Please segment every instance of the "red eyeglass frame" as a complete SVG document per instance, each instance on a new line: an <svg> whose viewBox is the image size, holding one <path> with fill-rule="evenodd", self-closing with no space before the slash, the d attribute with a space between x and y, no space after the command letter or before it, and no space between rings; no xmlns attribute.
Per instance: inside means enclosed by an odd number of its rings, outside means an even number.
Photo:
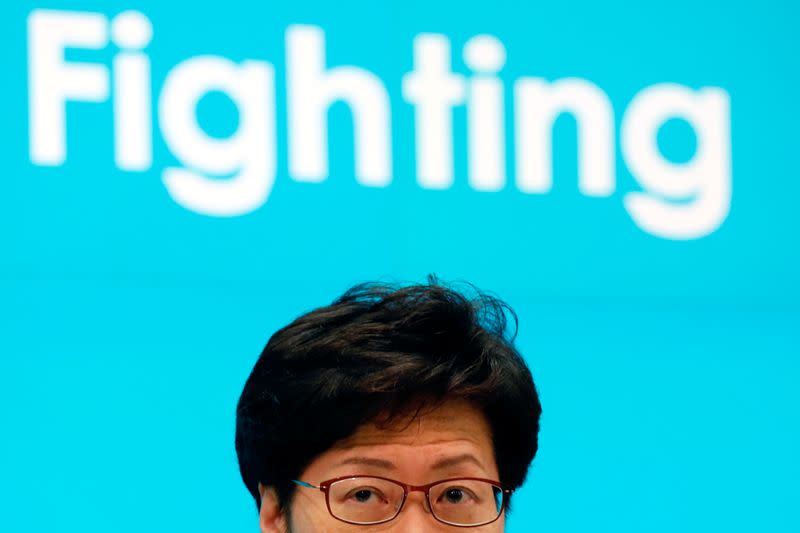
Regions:
<svg viewBox="0 0 800 533"><path fill-rule="evenodd" d="M303 487L316 489L322 491L325 495L326 505L330 515L338 520L349 524L368 526L382 524L397 518L402 510L410 492L423 492L432 516L439 522L456 527L480 527L497 521L506 509L512 490L504 488L500 483L492 479L473 477L456 477L443 479L424 485L412 485L394 479L378 476L366 475L350 475L337 477L323 481L316 485L300 480L291 480L296 484ZM349 521L336 516L331 509L329 497L329 490L331 485L337 482L356 478L364 478L377 479L393 483L403 488L403 498L396 513L390 518L379 521L366 523ZM501 490L503 495L501 506L496 517L489 521L476 524L458 524L449 522L438 517L434 511L430 501L430 488L437 485L451 481L458 481L458 480L486 482Z"/></svg>

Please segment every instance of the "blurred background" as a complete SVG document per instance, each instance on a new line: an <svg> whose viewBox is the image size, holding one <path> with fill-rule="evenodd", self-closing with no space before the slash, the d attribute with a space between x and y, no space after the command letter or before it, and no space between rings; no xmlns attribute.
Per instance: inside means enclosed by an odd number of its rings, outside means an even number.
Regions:
<svg viewBox="0 0 800 533"><path fill-rule="evenodd" d="M798 7L792 2L453 1L131 2L68 1L5 3L0 10L2 77L0 253L0 519L8 532L258 531L256 508L240 479L233 445L235 405L246 377L271 333L298 315L331 300L360 280L419 282L430 272L449 282L467 281L506 300L520 316L517 344L531 366L543 403L541 446L506 527L511 532L799 531L800 427L800 253L798 249Z"/></svg>

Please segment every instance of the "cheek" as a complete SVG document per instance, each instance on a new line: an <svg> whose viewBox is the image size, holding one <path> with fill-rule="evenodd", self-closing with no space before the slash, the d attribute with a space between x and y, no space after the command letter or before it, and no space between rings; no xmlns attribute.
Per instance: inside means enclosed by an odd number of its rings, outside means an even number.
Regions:
<svg viewBox="0 0 800 533"><path fill-rule="evenodd" d="M324 494L320 493L311 493L313 494L298 495L294 498L291 508L291 529L288 533L348 533L354 530L348 528L354 527L333 518L328 511L325 502Z"/></svg>
<svg viewBox="0 0 800 533"><path fill-rule="evenodd" d="M469 530L470 531L485 533L503 533L505 530L504 524L505 520L505 514L503 514L498 520L492 523L482 527Z"/></svg>

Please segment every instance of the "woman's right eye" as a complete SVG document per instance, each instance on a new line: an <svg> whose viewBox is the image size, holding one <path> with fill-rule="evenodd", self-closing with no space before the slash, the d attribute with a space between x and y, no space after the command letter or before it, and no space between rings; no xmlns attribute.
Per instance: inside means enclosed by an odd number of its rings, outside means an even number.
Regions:
<svg viewBox="0 0 800 533"><path fill-rule="evenodd" d="M379 492L374 489L370 488L361 488L352 490L349 494L347 499L353 500L359 503L368 503L377 499L377 500L386 501L386 500Z"/></svg>

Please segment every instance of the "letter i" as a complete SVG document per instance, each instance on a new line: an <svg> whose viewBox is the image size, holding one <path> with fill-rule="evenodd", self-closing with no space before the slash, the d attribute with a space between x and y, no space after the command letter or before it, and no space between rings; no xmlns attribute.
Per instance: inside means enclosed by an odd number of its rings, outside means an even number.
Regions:
<svg viewBox="0 0 800 533"><path fill-rule="evenodd" d="M152 36L152 25L145 15L136 11L126 11L114 17L111 27L112 41L122 50L113 58L113 99L115 142L115 161L119 168L126 170L146 170L152 165L152 120L150 66L149 57L140 51L150 43Z"/></svg>
<svg viewBox="0 0 800 533"><path fill-rule="evenodd" d="M502 82L495 76L505 64L506 54L504 46L497 38L489 35L478 35L469 40L464 47L464 62L477 74L470 80L467 103L468 121L468 154L469 184L478 191L496 191L502 189L506 182L504 104Z"/></svg>

